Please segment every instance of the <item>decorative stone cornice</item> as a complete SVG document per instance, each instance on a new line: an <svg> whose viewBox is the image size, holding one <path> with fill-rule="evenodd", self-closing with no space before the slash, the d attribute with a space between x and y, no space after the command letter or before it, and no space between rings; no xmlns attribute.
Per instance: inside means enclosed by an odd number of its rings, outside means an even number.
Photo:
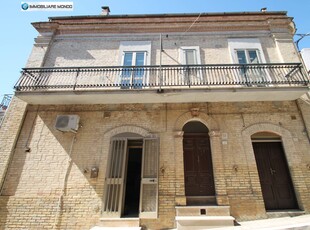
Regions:
<svg viewBox="0 0 310 230"><path fill-rule="evenodd" d="M231 31L268 31L272 28L281 28L284 30L289 30L292 19L286 16L286 12L243 12L239 13L215 13L211 14L207 13L197 14L169 14L147 15L114 15L104 16L100 15L94 16L53 17L49 18L49 22L43 22L31 23L39 32L53 31L57 30L57 34L70 34L93 33L163 33L184 32L190 27L189 32ZM194 20L197 23L193 24Z"/></svg>
<svg viewBox="0 0 310 230"><path fill-rule="evenodd" d="M48 32L44 33L40 33L40 35L36 38L35 39L35 44L34 44L35 46L46 47L49 45L52 38L54 34L52 33L54 32Z"/></svg>

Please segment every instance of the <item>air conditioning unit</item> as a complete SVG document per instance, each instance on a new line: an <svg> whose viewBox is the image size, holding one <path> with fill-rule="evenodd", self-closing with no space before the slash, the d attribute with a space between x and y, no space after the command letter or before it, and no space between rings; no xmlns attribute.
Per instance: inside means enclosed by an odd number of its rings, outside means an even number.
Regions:
<svg viewBox="0 0 310 230"><path fill-rule="evenodd" d="M77 115L57 115L55 126L56 129L63 132L69 132L67 131L75 132L77 131L79 127L79 123L80 117Z"/></svg>

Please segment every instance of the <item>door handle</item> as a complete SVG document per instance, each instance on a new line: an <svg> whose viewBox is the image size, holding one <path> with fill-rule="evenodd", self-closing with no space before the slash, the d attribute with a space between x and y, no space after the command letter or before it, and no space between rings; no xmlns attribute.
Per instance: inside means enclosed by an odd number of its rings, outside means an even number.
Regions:
<svg viewBox="0 0 310 230"><path fill-rule="evenodd" d="M276 174L276 170L275 170L271 168L270 167L270 171L271 175L272 175Z"/></svg>

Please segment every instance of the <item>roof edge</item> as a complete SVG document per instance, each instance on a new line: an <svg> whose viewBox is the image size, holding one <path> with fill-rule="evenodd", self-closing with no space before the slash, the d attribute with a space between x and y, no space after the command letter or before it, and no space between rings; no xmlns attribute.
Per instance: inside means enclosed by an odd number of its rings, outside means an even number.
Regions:
<svg viewBox="0 0 310 230"><path fill-rule="evenodd" d="M222 15L228 16L249 15L282 15L287 16L287 11L269 11L265 12L258 11L254 12L223 12L205 13L207 12L199 13L178 13L156 14L137 14L115 15L90 15L72 16L68 16L48 17L49 21L54 20L83 19L89 19L110 18L134 18L155 17L182 17L203 16L224 16Z"/></svg>

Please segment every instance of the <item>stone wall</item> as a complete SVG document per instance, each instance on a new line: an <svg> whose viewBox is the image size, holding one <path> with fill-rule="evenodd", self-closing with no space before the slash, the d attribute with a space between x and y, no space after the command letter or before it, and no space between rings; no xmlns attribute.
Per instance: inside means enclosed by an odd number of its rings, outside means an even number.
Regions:
<svg viewBox="0 0 310 230"><path fill-rule="evenodd" d="M52 106L29 106L12 157L0 199L0 227L6 229L52 229L54 225L60 229L89 229L100 221L104 188L104 181L109 150L110 137L121 132L144 132L157 134L160 138L159 211L157 220L147 219L141 220L141 224L151 229L168 228L174 227L175 205L185 205L184 188L182 142L182 128L185 123L192 120L201 121L209 128L218 205L230 205L232 215L238 220L245 220L265 218L266 214L250 136L256 132L269 131L281 136L300 209L310 212L310 196L309 143L304 133L305 128L295 102L282 102L171 104L76 105ZM76 134L59 132L54 127L56 116L60 114L78 114L81 119L81 126ZM99 167L99 178L90 179L89 168ZM192 116L190 111L193 108L199 108L199 116Z"/></svg>
<svg viewBox="0 0 310 230"><path fill-rule="evenodd" d="M131 35L114 35L100 34L93 36L76 35L72 36L68 35L56 35L53 39L49 51L46 56L44 67L92 66L122 66L122 54L119 49L121 41L151 41L151 54L149 54L151 59L151 65L159 65L160 54L159 53L160 39L158 34L145 34L144 33ZM181 64L181 47L198 46L200 49L200 54L201 64L230 64L235 63L232 59L228 44L228 39L234 37L240 38L240 32L229 32L225 33L202 33L198 35L195 33L175 33L162 36L162 44L163 48L162 57L162 65L176 65ZM258 38L262 46L263 52L259 55L264 55L266 62L270 63L291 62L298 62L294 47L290 43L279 47L278 42L270 36L270 34L264 31L257 31L255 32L250 32L246 35L243 35L242 38ZM293 56L287 56L293 54Z"/></svg>

